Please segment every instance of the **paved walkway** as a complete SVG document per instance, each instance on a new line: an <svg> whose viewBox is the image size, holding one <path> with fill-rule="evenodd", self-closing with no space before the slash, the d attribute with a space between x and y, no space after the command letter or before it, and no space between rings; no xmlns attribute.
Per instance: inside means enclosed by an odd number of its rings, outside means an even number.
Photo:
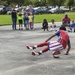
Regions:
<svg viewBox="0 0 75 75"><path fill-rule="evenodd" d="M75 75L75 40L74 42L75 38L75 33L69 33L71 40L72 47L69 55L64 55L65 51L63 51L59 59L57 59L53 58L52 53L53 52L47 52L43 54L40 56L32 56L31 52L33 51L26 49L26 45L28 44L33 45L38 43L41 42L45 41L48 37L54 33L55 32L51 32L45 31L45 32L41 29L36 29L42 26L39 24L35 24L35 30L31 31L27 31L23 30L19 31L20 30L15 30L15 31L11 29L11 26L0 26L0 75ZM41 50L45 47L36 49L37 50ZM53 39L51 40L55 40L58 38L56 37ZM60 24L59 22L58 26Z"/></svg>
<svg viewBox="0 0 75 75"><path fill-rule="evenodd" d="M0 30L4 30L2 29L7 30L11 30L12 28L12 26L0 26ZM34 29L41 29L42 27L42 23L38 23L34 24ZM62 23L60 22L56 22L56 26L58 27L61 26ZM50 25L52 23L49 23L49 27ZM18 30L18 26L17 24L17 28Z"/></svg>

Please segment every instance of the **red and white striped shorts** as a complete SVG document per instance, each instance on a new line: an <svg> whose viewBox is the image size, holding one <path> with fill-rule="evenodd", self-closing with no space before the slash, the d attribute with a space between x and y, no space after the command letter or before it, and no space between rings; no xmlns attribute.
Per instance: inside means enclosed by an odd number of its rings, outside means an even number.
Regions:
<svg viewBox="0 0 75 75"><path fill-rule="evenodd" d="M58 51L59 49L59 51L64 49L63 45L59 42L55 41L49 42L49 45L48 46L50 51Z"/></svg>

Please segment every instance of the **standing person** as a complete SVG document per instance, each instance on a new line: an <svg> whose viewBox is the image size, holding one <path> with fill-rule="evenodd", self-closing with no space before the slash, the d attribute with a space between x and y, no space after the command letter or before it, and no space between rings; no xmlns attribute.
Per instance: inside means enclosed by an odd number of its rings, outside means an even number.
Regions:
<svg viewBox="0 0 75 75"><path fill-rule="evenodd" d="M29 18L28 13L26 13L25 18L25 23L26 27L25 25L27 31L28 29L29 31Z"/></svg>
<svg viewBox="0 0 75 75"><path fill-rule="evenodd" d="M26 8L25 6L22 10L23 18L24 22L24 26L26 29L25 18L27 13L28 13L26 9Z"/></svg>
<svg viewBox="0 0 75 75"><path fill-rule="evenodd" d="M16 30L16 26L17 18L17 12L13 9L11 13L12 23L12 29L15 30Z"/></svg>
<svg viewBox="0 0 75 75"><path fill-rule="evenodd" d="M22 14L23 13L19 12L18 17L19 26L19 30L23 30L23 19Z"/></svg>
<svg viewBox="0 0 75 75"><path fill-rule="evenodd" d="M51 20L50 31L58 31L56 29L56 25L54 19Z"/></svg>
<svg viewBox="0 0 75 75"><path fill-rule="evenodd" d="M30 12L29 17L29 21L30 29L33 30L33 19L32 12Z"/></svg>
<svg viewBox="0 0 75 75"><path fill-rule="evenodd" d="M44 19L42 25L42 26L45 32L46 28L48 32L48 23L46 19Z"/></svg>
<svg viewBox="0 0 75 75"><path fill-rule="evenodd" d="M64 26L68 26L69 28L70 24L70 19L67 14L66 14L64 18L62 19L62 23Z"/></svg>
<svg viewBox="0 0 75 75"><path fill-rule="evenodd" d="M32 18L33 22L33 26L34 24L34 15L35 11L32 6L33 5L29 5L28 13L32 12L33 20Z"/></svg>
<svg viewBox="0 0 75 75"><path fill-rule="evenodd" d="M68 55L71 47L69 36L66 31L66 28L63 26L61 26L59 30L60 31L58 31L47 39L46 41L45 39L45 42L32 46L27 45L27 47L26 45L27 49L36 49L38 47L48 46L46 48L41 51L32 51L32 55L41 55L43 53L47 52L49 50L50 51L54 51L53 56L58 55L59 55L61 51L65 49L67 45L68 45L68 46L67 50L65 54ZM50 40L54 37L57 36L58 36L58 40L57 41L47 42Z"/></svg>

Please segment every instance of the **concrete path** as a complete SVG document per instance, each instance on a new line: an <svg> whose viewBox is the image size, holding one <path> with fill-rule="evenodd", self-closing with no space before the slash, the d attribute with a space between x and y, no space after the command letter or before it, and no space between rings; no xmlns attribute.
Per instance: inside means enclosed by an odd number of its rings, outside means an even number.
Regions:
<svg viewBox="0 0 75 75"><path fill-rule="evenodd" d="M36 24L34 25L35 29L33 31L29 30L31 31L21 30L22 31L18 30L13 30L12 31L11 26L0 26L0 75L75 75L75 40L74 42L75 38L75 34L74 32L70 33L69 33L71 41L72 47L69 55L64 55L65 51L63 52L62 53L59 59L57 59L53 58L52 53L53 52L49 52L49 51L39 56L32 56L31 52L33 51L26 49L26 46L27 44L32 45L45 41L48 37L54 33L55 32L45 31L45 32L41 29L41 25L40 24ZM41 50L45 47L40 48L36 49L37 50ZM55 23L60 26L62 24L60 23ZM56 37L53 39L51 40L55 40L58 38Z"/></svg>

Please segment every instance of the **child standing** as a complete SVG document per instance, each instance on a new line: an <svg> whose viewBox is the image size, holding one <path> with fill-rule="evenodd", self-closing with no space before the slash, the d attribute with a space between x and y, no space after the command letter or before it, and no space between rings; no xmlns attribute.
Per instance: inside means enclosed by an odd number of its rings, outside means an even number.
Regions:
<svg viewBox="0 0 75 75"><path fill-rule="evenodd" d="M29 31L29 20L28 13L26 13L25 18L25 23L26 27L25 25L27 31L28 29Z"/></svg>
<svg viewBox="0 0 75 75"><path fill-rule="evenodd" d="M58 31L56 29L56 25L54 19L51 20L50 31Z"/></svg>
<svg viewBox="0 0 75 75"><path fill-rule="evenodd" d="M30 28L32 31L34 27L33 26L33 16L31 11L29 14L29 22Z"/></svg>
<svg viewBox="0 0 75 75"><path fill-rule="evenodd" d="M19 26L19 30L23 30L23 20L22 13L19 12L18 17Z"/></svg>
<svg viewBox="0 0 75 75"><path fill-rule="evenodd" d="M66 31L66 28L62 26L61 26L59 30L60 31L58 31L47 39L46 41L45 39L45 42L32 46L27 45L27 47L26 45L27 49L33 49L33 50L39 47L48 46L41 51L32 51L32 55L41 55L41 54L46 52L49 51L54 51L53 56L58 55L59 55L62 50L63 50L68 46L67 50L65 54L68 55L71 47L69 36ZM57 36L58 36L58 40L57 41L47 42L50 40L54 37Z"/></svg>
<svg viewBox="0 0 75 75"><path fill-rule="evenodd" d="M43 28L41 29L44 29L45 32L46 28L48 32L48 23L46 19L44 19L42 25Z"/></svg>

